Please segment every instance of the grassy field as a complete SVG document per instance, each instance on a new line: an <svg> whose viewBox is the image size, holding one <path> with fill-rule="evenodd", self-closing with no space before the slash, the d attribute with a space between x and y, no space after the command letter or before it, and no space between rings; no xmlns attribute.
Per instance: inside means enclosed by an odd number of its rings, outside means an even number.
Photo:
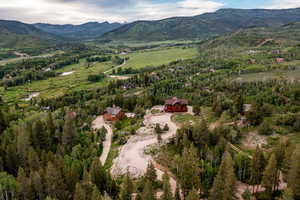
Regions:
<svg viewBox="0 0 300 200"><path fill-rule="evenodd" d="M295 80L299 81L300 79L300 68L299 68L295 70L286 71L282 70L276 70L268 72L252 73L248 74L244 74L235 79L237 80L247 82L258 81L275 79L284 80Z"/></svg>
<svg viewBox="0 0 300 200"><path fill-rule="evenodd" d="M1 96L3 96L6 101L11 103L25 98L29 95L36 92L40 92L40 97L46 98L50 98L60 96L64 94L68 91L72 91L84 89L93 88L101 86L106 83L105 79L97 83L92 83L87 80L88 75L100 73L112 67L110 63L98 63L93 66L89 68L86 68L85 60L83 58L79 64L70 65L58 71L59 72L67 72L74 71L74 73L67 76L61 76L50 78L46 80L36 81L25 85L8 88L5 92L4 88L0 88L0 92Z"/></svg>
<svg viewBox="0 0 300 200"><path fill-rule="evenodd" d="M158 66L163 64L167 64L173 61L175 61L179 59L188 59L193 58L197 56L197 49L195 48L189 48L175 47L177 48L156 49L149 50L136 52L125 55L122 57L129 57L129 59L126 64L122 67L125 68L131 67L135 69L143 68L149 66Z"/></svg>

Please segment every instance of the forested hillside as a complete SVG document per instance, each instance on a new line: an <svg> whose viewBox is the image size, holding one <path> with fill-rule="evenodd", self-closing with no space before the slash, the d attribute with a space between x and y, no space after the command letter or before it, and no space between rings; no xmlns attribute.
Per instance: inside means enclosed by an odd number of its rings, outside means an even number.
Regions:
<svg viewBox="0 0 300 200"><path fill-rule="evenodd" d="M124 40L135 41L152 41L167 40L190 39L205 39L236 31L243 28L252 27L277 27L288 23L300 21L300 8L296 9L278 10L248 9L222 9L212 13L208 13L192 17L178 17L155 21L139 21L127 24L117 29L103 35L100 39Z"/></svg>
<svg viewBox="0 0 300 200"><path fill-rule="evenodd" d="M81 39L79 40L86 39L92 39L96 37L98 37L105 33L113 30L120 27L122 25L119 23L111 23L105 22L101 23L95 22L90 22L80 25L70 25L72 24L66 25L57 25L38 23L39 24L34 24L35 27L40 29L46 32L60 36L67 38L76 39Z"/></svg>
<svg viewBox="0 0 300 200"><path fill-rule="evenodd" d="M58 42L59 38L55 36L40 30L31 25L22 23L21 22L13 21L0 20L0 47L3 48L24 48L29 47L29 48L33 47L37 48L48 45L52 43Z"/></svg>

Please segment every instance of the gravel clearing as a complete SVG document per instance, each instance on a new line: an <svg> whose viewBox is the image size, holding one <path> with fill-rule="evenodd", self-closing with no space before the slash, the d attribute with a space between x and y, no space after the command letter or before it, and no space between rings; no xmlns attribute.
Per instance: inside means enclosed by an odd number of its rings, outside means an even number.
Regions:
<svg viewBox="0 0 300 200"><path fill-rule="evenodd" d="M146 171L148 163L151 161L151 156L145 154L144 150L149 146L157 144L157 137L154 133L154 128L157 123L162 127L167 123L169 127L169 131L163 134L162 137L163 141L166 141L171 138L176 134L177 126L171 120L172 113L164 113L152 114L149 110L144 118L145 127L141 127L137 132L137 134L133 136L129 139L125 145L120 148L119 155L114 161L111 169L111 173L115 176L124 174L128 171L133 177L137 177L143 175ZM155 109L159 108L160 110L163 106L156 106Z"/></svg>

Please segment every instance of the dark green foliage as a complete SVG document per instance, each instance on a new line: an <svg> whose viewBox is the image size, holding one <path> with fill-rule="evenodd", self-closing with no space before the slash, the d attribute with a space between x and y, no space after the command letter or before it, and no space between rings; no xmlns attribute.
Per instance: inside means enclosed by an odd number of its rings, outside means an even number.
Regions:
<svg viewBox="0 0 300 200"><path fill-rule="evenodd" d="M102 80L104 77L105 79L105 75L104 74L100 74L98 75L89 75L88 77L88 81L93 82L98 82Z"/></svg>
<svg viewBox="0 0 300 200"><path fill-rule="evenodd" d="M270 126L269 122L265 121L262 123L261 123L258 129L258 133L262 135L269 135L273 134L272 128Z"/></svg>
<svg viewBox="0 0 300 200"><path fill-rule="evenodd" d="M199 158L197 154L197 150L195 147L191 146L188 150L188 148L185 148L183 152L182 159L179 164L178 180L181 186L184 196L188 196L188 191L194 189L192 188L199 189L200 187L200 170L199 165L200 163Z"/></svg>
<svg viewBox="0 0 300 200"><path fill-rule="evenodd" d="M259 185L261 183L263 175L263 171L264 171L266 165L266 161L264 155L262 151L258 146L255 151L251 162L250 171L250 184L253 185L253 194L255 191L255 185Z"/></svg>
<svg viewBox="0 0 300 200"><path fill-rule="evenodd" d="M157 176L155 168L152 162L149 162L145 176L146 180L150 181L152 185L154 184L157 178Z"/></svg>
<svg viewBox="0 0 300 200"><path fill-rule="evenodd" d="M154 200L156 199L155 196L153 188L153 186L150 180L147 180L145 185L141 196L143 200Z"/></svg>
<svg viewBox="0 0 300 200"><path fill-rule="evenodd" d="M275 154L272 154L265 169L263 176L262 183L262 187L263 185L266 189L266 194L269 194L267 195L272 196L273 193L277 184L277 179L278 173L277 162Z"/></svg>
<svg viewBox="0 0 300 200"><path fill-rule="evenodd" d="M66 117L65 118L65 122L63 130L62 141L63 146L66 151L67 152L71 151L71 149L75 143L75 142L77 135L75 123L75 120L73 116L70 111L70 113L67 113Z"/></svg>
<svg viewBox="0 0 300 200"><path fill-rule="evenodd" d="M128 173L124 176L121 188L120 193L119 199L122 200L131 200L131 196L133 192L133 183L130 177L129 173Z"/></svg>
<svg viewBox="0 0 300 200"><path fill-rule="evenodd" d="M212 189L210 193L209 200L221 199L226 200L234 200L235 198L235 194L236 188L235 187L236 180L233 167L232 159L229 153L225 151L216 179L215 177Z"/></svg>
<svg viewBox="0 0 300 200"><path fill-rule="evenodd" d="M296 199L300 198L300 160L300 145L297 145L297 146L294 152L291 157L292 159L292 160L289 172L288 173L288 178L287 183L288 181L288 187L289 187L291 191L287 192L293 194L295 199Z"/></svg>

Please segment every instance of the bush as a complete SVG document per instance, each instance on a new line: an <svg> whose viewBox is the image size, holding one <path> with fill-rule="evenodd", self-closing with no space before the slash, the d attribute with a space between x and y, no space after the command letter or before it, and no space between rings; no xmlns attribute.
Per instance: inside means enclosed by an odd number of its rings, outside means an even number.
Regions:
<svg viewBox="0 0 300 200"><path fill-rule="evenodd" d="M258 129L258 133L262 135L271 135L273 131L268 122L264 121L259 127Z"/></svg>
<svg viewBox="0 0 300 200"><path fill-rule="evenodd" d="M98 75L89 75L88 77L88 81L93 82L98 82L102 80L105 76L104 74L100 74Z"/></svg>

